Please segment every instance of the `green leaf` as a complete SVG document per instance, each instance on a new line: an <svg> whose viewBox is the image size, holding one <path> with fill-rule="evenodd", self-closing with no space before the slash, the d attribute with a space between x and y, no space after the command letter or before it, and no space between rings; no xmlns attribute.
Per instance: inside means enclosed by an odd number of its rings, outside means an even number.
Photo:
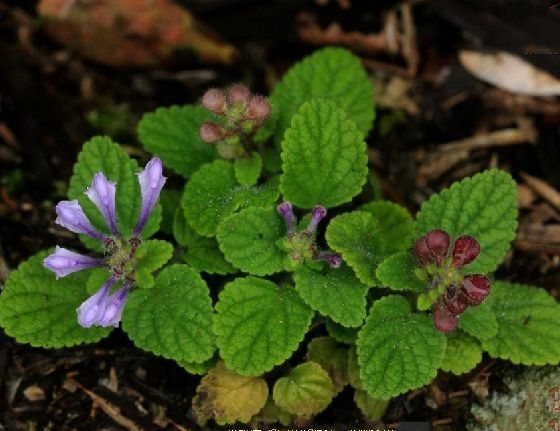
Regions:
<svg viewBox="0 0 560 431"><path fill-rule="evenodd" d="M329 224L326 231L326 238L330 247L336 251L342 254L343 258L352 268L360 280L365 284L369 286L377 285L378 281L375 275L376 268L385 256L385 252L379 225L370 213L359 211L345 213L334 217Z"/></svg>
<svg viewBox="0 0 560 431"><path fill-rule="evenodd" d="M348 353L348 371L349 383L354 389L359 390L363 390L364 388L362 381L360 377L360 368L358 362L358 358L356 344L350 346Z"/></svg>
<svg viewBox="0 0 560 431"><path fill-rule="evenodd" d="M382 284L394 290L407 290L417 292L422 292L426 286L426 282L419 279L416 275L415 271L417 267L415 260L410 251L405 251L394 254L380 263L376 271L376 277L380 280Z"/></svg>
<svg viewBox="0 0 560 431"><path fill-rule="evenodd" d="M141 200L140 187L136 173L140 171L136 162L128 157L124 151L108 137L94 137L84 144L82 151L78 154L78 160L74 167L74 173L70 180L68 195L70 199L78 199L81 206L93 225L103 232L109 231L100 212L84 193L84 189L90 186L94 173L103 172L109 181L116 181L116 202L117 224L122 234L126 237L130 235L137 222L140 212ZM158 203L142 233L142 238L147 238L155 233L158 229L161 218L161 207ZM84 235L79 236L87 246L99 250L99 242L91 239Z"/></svg>
<svg viewBox="0 0 560 431"><path fill-rule="evenodd" d="M235 178L241 185L248 186L252 186L256 184L258 179L260 176L263 165L263 161L261 157L258 153L254 152L248 157L246 157L235 159L234 166Z"/></svg>
<svg viewBox="0 0 560 431"><path fill-rule="evenodd" d="M359 59L347 50L342 48L329 47L317 51L292 67L284 76L281 82L276 85L270 97L270 101L273 107L273 112L278 112L277 127L275 137L276 142L280 142L288 126L293 115L305 101L317 98L323 98L328 99L346 111L349 117L353 119L364 136L371 130L375 114L374 109L374 94L371 82Z"/></svg>
<svg viewBox="0 0 560 431"><path fill-rule="evenodd" d="M304 266L299 267L294 274L295 287L302 298L308 305L322 314L345 326L355 327L361 325L366 315L366 301L365 297L369 287L360 282L349 267L344 265L339 268L334 268L324 265L320 271Z"/></svg>
<svg viewBox="0 0 560 431"><path fill-rule="evenodd" d="M215 146L205 143L200 139L198 131L202 123L215 121L217 116L211 113L200 106L186 105L182 106L160 107L155 111L144 115L138 125L138 138L146 150L159 156L166 167L171 168L180 174L186 177L192 174L203 164L214 160L217 156Z"/></svg>
<svg viewBox="0 0 560 431"><path fill-rule="evenodd" d="M446 337L441 333L436 331L429 316L411 312L408 302L402 296L390 295L374 302L366 322L358 336L357 349L361 380L365 389L373 398L389 399L407 391L429 383L435 376L442 362L446 347Z"/></svg>
<svg viewBox="0 0 560 431"><path fill-rule="evenodd" d="M361 411L365 418L369 421L380 421L384 416L388 406L389 406L390 400L382 400L371 397L365 390L359 390L359 389L354 392L354 400L356 404Z"/></svg>
<svg viewBox="0 0 560 431"><path fill-rule="evenodd" d="M498 331L495 337L482 341L482 346L491 356L509 360L515 364L537 365L556 364L560 361L560 304L543 289L531 286L497 281L493 283L491 292L487 301L494 311L498 322Z"/></svg>
<svg viewBox="0 0 560 431"><path fill-rule="evenodd" d="M415 227L415 223L410 213L403 207L395 203L388 201L374 201L359 207L359 211L364 211L372 214L378 223L383 234L383 239L386 244L386 250L389 254L410 249Z"/></svg>
<svg viewBox="0 0 560 431"><path fill-rule="evenodd" d="M421 236L433 229L442 229L448 232L453 239L465 234L472 235L479 242L481 249L480 255L470 264L466 267L470 273L484 273L494 271L502 261L516 233L518 211L517 206L517 191L515 182L508 173L497 169L490 169L454 184L449 188L431 197L428 201L424 202L417 216L417 237Z"/></svg>
<svg viewBox="0 0 560 431"><path fill-rule="evenodd" d="M335 103L322 100L313 100L302 105L292 120L290 128L286 131L282 146L283 173L281 177L280 189L285 199L302 208L311 208L318 204L329 208L348 202L359 193L366 180L367 170L366 145L360 132L355 125Z"/></svg>
<svg viewBox="0 0 560 431"><path fill-rule="evenodd" d="M235 178L233 163L222 160L217 160L201 167L191 178L185 188L182 204L187 222L191 225L198 234L204 236L214 236L220 222L229 215L242 208L253 206L267 206L276 201L278 197L277 183L274 179L261 186L248 187L239 185Z"/></svg>
<svg viewBox="0 0 560 431"><path fill-rule="evenodd" d="M329 375L332 382L335 395L341 392L348 383L348 350L343 346L330 337L317 337L310 341L307 348L306 360L318 363Z"/></svg>
<svg viewBox="0 0 560 431"><path fill-rule="evenodd" d="M160 202L162 209L162 219L160 227L160 231L169 234L173 233L173 224L175 215L177 210L180 206L182 191L174 189L165 189L165 188L161 191L160 198Z"/></svg>
<svg viewBox="0 0 560 431"><path fill-rule="evenodd" d="M327 372L318 364L314 362L306 362L297 366L291 370L288 376L278 379L274 385L273 390L273 398L276 404L282 409L290 413L300 416L309 416L318 413L326 408L330 403L333 397L333 384Z"/></svg>
<svg viewBox="0 0 560 431"><path fill-rule="evenodd" d="M152 273L156 270L160 268L171 259L173 252L173 246L168 242L161 240L148 240L141 243L137 250L136 257L137 264L135 274L137 283L139 287L148 288L152 287L154 284Z"/></svg>
<svg viewBox="0 0 560 431"><path fill-rule="evenodd" d="M227 260L242 271L261 276L283 271L285 264L286 254L275 245L285 234L286 229L281 219L274 210L265 208L251 207L229 216L222 221L218 227L217 238L219 245Z"/></svg>
<svg viewBox="0 0 560 431"><path fill-rule="evenodd" d="M90 271L81 271L56 280L55 275L44 267L42 261L50 252L44 251L24 262L14 271L10 275L0 296L0 324L8 335L13 337L20 343L28 343L35 347L58 348L97 341L109 334L111 328L94 327L86 329L78 325L76 310L89 295L85 288Z"/></svg>
<svg viewBox="0 0 560 431"><path fill-rule="evenodd" d="M474 368L482 359L482 350L479 342L473 337L459 330L456 330L447 335L447 346L441 369L459 375L467 372Z"/></svg>
<svg viewBox="0 0 560 431"><path fill-rule="evenodd" d="M325 321L327 331L330 337L339 342L350 345L354 345L357 338L358 328L347 327L340 324L329 318L326 318L326 323Z"/></svg>
<svg viewBox="0 0 560 431"><path fill-rule="evenodd" d="M217 343L222 357L229 368L243 375L259 375L268 371L288 359L301 342L309 327L313 314L312 310L304 304L295 291L290 288L281 288L269 281L249 276L245 278L239 278L227 284L219 296L219 300L215 307L217 312L214 319L214 331L217 337Z"/></svg>
<svg viewBox="0 0 560 431"><path fill-rule="evenodd" d="M480 341L486 340L494 337L498 331L498 323L496 315L486 300L481 305L468 307L466 311L461 316L459 320L459 328Z"/></svg>
<svg viewBox="0 0 560 431"><path fill-rule="evenodd" d="M207 360L201 363L195 362L181 361L177 361L178 365L185 369L188 373L198 375L203 375L207 374L209 370L215 366L217 362L217 356L215 355Z"/></svg>
<svg viewBox="0 0 560 431"><path fill-rule="evenodd" d="M206 272L210 274L218 274L222 275L235 273L239 270L226 260L220 250L216 238L199 236L186 221L183 209L179 207L174 217L173 232L176 239L179 244L188 247L183 255L183 259L199 272Z"/></svg>
<svg viewBox="0 0 560 431"><path fill-rule="evenodd" d="M207 285L200 275L186 265L177 264L165 268L155 280L156 288L135 290L129 295L122 319L124 330L138 347L176 361L200 363L209 359L215 350L212 329L212 305Z"/></svg>
<svg viewBox="0 0 560 431"><path fill-rule="evenodd" d="M238 421L246 423L264 407L268 397L268 388L264 379L260 377L245 377L227 369L222 361L220 362L202 378L192 402L193 410L199 424L213 418L219 425L232 424Z"/></svg>

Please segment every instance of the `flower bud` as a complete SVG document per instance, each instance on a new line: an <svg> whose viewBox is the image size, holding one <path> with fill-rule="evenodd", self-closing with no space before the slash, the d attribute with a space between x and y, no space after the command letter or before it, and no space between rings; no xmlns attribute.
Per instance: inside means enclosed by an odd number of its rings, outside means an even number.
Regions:
<svg viewBox="0 0 560 431"><path fill-rule="evenodd" d="M161 160L155 156L148 162L143 171L137 174L140 186L141 196L141 206L139 218L133 232L135 236L139 235L156 205L161 191L166 181L166 177L162 176L163 166Z"/></svg>
<svg viewBox="0 0 560 431"><path fill-rule="evenodd" d="M270 115L272 109L270 104L266 98L262 96L253 96L250 100L246 108L245 113L245 118L251 120L263 120Z"/></svg>
<svg viewBox="0 0 560 431"><path fill-rule="evenodd" d="M235 106L239 105L244 106L248 103L251 97L251 93L247 86L240 84L234 84L228 88L227 92L227 96L230 103Z"/></svg>
<svg viewBox="0 0 560 431"><path fill-rule="evenodd" d="M205 122L200 126L199 131L199 135L202 141L209 143L214 143L219 141L223 139L227 136L227 131L217 124L209 122Z"/></svg>
<svg viewBox="0 0 560 431"><path fill-rule="evenodd" d="M449 287L448 287L446 292L444 293L443 298L444 305L451 314L458 315L464 312L469 305L469 301L466 295L459 286L454 285Z"/></svg>
<svg viewBox="0 0 560 431"><path fill-rule="evenodd" d="M471 262L479 255L480 249L479 243L477 242L475 238L469 235L465 235L458 238L455 242L453 249L452 256L453 260L452 263L454 267L459 268Z"/></svg>
<svg viewBox="0 0 560 431"><path fill-rule="evenodd" d="M55 208L57 216L55 223L56 223L75 233L81 234L85 234L93 238L102 241L108 237L96 229L91 223L85 214L77 199L71 201L60 201Z"/></svg>
<svg viewBox="0 0 560 431"><path fill-rule="evenodd" d="M291 203L287 202L283 202L277 206L277 210L278 214L282 216L286 223L288 236L294 235L296 231L296 218L293 212L293 208Z"/></svg>
<svg viewBox="0 0 560 431"><path fill-rule="evenodd" d="M226 97L225 93L220 89L210 89L202 96L201 103L206 109L219 115L225 114L227 108Z"/></svg>
<svg viewBox="0 0 560 431"><path fill-rule="evenodd" d="M78 317L78 322L82 327L87 328L95 325L99 325L99 322L102 317L105 310L110 289L116 281L116 278L110 277L99 290L80 305L76 310Z"/></svg>
<svg viewBox="0 0 560 431"><path fill-rule="evenodd" d="M451 332L457 327L458 323L458 319L457 315L453 314L447 310L444 304L439 301L434 305L433 316L433 323L435 328L439 331L445 333Z"/></svg>
<svg viewBox="0 0 560 431"><path fill-rule="evenodd" d="M119 235L116 223L116 206L115 201L116 183L108 180L102 172L94 173L91 186L84 192L95 205L102 214L107 225L114 235Z"/></svg>
<svg viewBox="0 0 560 431"><path fill-rule="evenodd" d="M468 298L470 305L478 305L487 297L490 292L490 286L491 288L490 280L486 277L482 275L474 274L476 275L469 275L464 278L462 282L462 289L465 293Z"/></svg>
<svg viewBox="0 0 560 431"><path fill-rule="evenodd" d="M318 223L326 216L327 212L326 208L323 207L319 205L318 205L313 208L311 220L310 220L306 229L307 232L312 233L316 230Z"/></svg>
<svg viewBox="0 0 560 431"><path fill-rule="evenodd" d="M104 264L103 259L99 259L79 254L58 246L57 244L54 253L46 257L43 261L43 265L48 269L55 273L57 279L78 271L89 268L100 266Z"/></svg>
<svg viewBox="0 0 560 431"><path fill-rule="evenodd" d="M437 229L429 232L425 235L417 240L414 245L413 251L417 262L420 267L423 267L431 263L435 263L439 267L442 261L447 255L450 243L450 237L445 231Z"/></svg>

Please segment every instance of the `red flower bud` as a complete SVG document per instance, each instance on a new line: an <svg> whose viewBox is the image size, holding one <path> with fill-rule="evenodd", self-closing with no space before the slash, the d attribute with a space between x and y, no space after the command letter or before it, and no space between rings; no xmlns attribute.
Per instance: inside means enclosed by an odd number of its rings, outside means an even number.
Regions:
<svg viewBox="0 0 560 431"><path fill-rule="evenodd" d="M271 109L271 105L265 97L261 96L253 96L250 100L245 111L245 118L251 120L263 120L270 115Z"/></svg>
<svg viewBox="0 0 560 431"><path fill-rule="evenodd" d="M219 115L223 115L226 111L226 96L224 92L220 89L210 89L204 94L202 98L201 103L206 109Z"/></svg>
<svg viewBox="0 0 560 431"><path fill-rule="evenodd" d="M465 293L469 301L469 305L477 305L481 303L488 295L490 291L491 284L489 279L482 275L469 275L464 278L462 282L462 289Z"/></svg>
<svg viewBox="0 0 560 431"><path fill-rule="evenodd" d="M249 101L251 97L251 93L249 89L245 85L241 84L235 84L227 89L227 94L229 101L232 105L246 105Z"/></svg>
<svg viewBox="0 0 560 431"><path fill-rule="evenodd" d="M458 317L454 314L448 311L444 304L437 301L434 307L433 314L433 323L435 328L440 332L447 333L453 331L457 327L458 323Z"/></svg>
<svg viewBox="0 0 560 431"><path fill-rule="evenodd" d="M453 259L452 263L457 269L471 262L478 256L480 252L480 248L479 244L474 237L469 235L465 235L458 238L455 242L453 249L452 255Z"/></svg>
<svg viewBox="0 0 560 431"><path fill-rule="evenodd" d="M214 123L206 122L201 125L199 129L199 135L202 140L207 143L214 143L221 140L225 138L227 134L225 130L219 125Z"/></svg>
<svg viewBox="0 0 560 431"><path fill-rule="evenodd" d="M469 304L469 299L459 286L453 285L447 288L447 290L443 297L444 304L449 312L455 315L459 315L465 311Z"/></svg>
<svg viewBox="0 0 560 431"><path fill-rule="evenodd" d="M439 230L433 230L417 240L414 245L414 254L418 264L421 267L425 266L430 263L435 263L439 266L443 258L445 258L448 252L450 243L450 237L445 231L437 229Z"/></svg>

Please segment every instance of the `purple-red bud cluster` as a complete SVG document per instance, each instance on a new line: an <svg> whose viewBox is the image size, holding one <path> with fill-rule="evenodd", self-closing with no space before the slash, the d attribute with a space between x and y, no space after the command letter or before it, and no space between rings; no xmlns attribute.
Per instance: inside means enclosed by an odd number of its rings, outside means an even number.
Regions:
<svg viewBox="0 0 560 431"><path fill-rule="evenodd" d="M272 109L270 104L264 96L252 94L247 86L240 84L234 84L225 90L214 88L207 91L203 96L201 100L202 106L211 112L225 118L224 124L220 124L212 122L207 122L202 124L199 130L199 135L204 142L213 143L220 141L230 136L238 135L241 133L254 134L258 128L270 114ZM240 126L243 124L249 124L249 130L245 127Z"/></svg>
<svg viewBox="0 0 560 431"><path fill-rule="evenodd" d="M452 268L459 269L475 260L480 252L480 246L476 239L469 235L459 236L452 245L448 232L437 229L429 232L415 242L413 250L418 265L423 268L430 264L438 268L450 263ZM475 274L464 276L459 283L453 283L446 287L445 291L436 301L433 311L433 318L434 326L440 331L446 333L454 330L458 324L458 317L470 306L480 304L488 295L491 287L489 278L483 275Z"/></svg>

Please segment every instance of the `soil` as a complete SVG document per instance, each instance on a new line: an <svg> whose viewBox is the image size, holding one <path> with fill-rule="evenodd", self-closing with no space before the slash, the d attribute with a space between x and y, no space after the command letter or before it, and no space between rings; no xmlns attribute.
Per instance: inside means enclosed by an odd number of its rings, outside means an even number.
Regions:
<svg viewBox="0 0 560 431"><path fill-rule="evenodd" d="M557 50L558 36L527 41L528 34L539 36L540 21L548 22L555 4L494 0L477 9L469 0L448 3L420 1L404 10L397 1L287 1L225 0L176 2L196 15L205 35L218 36L238 52L232 64L205 61L202 55L172 54L149 66L104 64L49 38L36 12L37 0L13 2L0 1L0 286L18 264L40 250L58 244L72 248L77 239L53 231L54 204L65 197L66 186L81 145L95 134L110 133L133 157L145 157L133 134L140 115L163 105L195 103L206 88L242 81L265 94L292 63L323 44L342 43L361 56L378 89L376 126L368 139L370 164L385 195L415 212L425 198L456 180L494 165L510 172L519 183L521 216L518 237L496 278L541 286L560 299L560 210L557 199L560 186L560 153L559 146L560 104L554 95L538 98L505 92L470 75L458 61L457 53L467 45L505 50L521 55L529 42ZM219 429L213 422L199 428L189 407L200 377L190 375L178 365L135 348L119 329L99 344L51 351L22 345L0 332L0 430L180 430ZM474 371L458 377L441 372L430 385L393 399L382 423L368 423L354 405L351 390L342 391L327 410L302 426L322 429L395 428L401 421L426 421L439 431L464 429L471 405L486 398L488 391L501 389L500 370L505 364L486 357ZM396 9L402 32L407 11L412 11L413 33L403 34L398 52L392 54L381 36L384 16ZM538 66L560 78L559 58L533 59ZM506 41L488 31L489 21L511 31ZM522 138L498 138L496 132L511 129ZM520 16L532 18L523 29L517 24ZM367 41L366 35L378 35L375 44Z"/></svg>

